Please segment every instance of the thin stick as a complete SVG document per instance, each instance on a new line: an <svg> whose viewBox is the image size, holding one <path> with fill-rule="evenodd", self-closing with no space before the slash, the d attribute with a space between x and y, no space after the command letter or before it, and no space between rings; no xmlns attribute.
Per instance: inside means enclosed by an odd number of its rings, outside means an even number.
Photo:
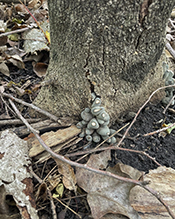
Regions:
<svg viewBox="0 0 175 219"><path fill-rule="evenodd" d="M125 138L128 132L136 120L136 119L140 113L141 111L151 99L154 94L160 90L165 89L169 87L175 87L175 85L171 85L167 86L161 87L156 90L153 92L152 93L147 100L140 108L136 114L133 120L125 132L122 138L116 146L117 147L119 147Z"/></svg>
<svg viewBox="0 0 175 219"><path fill-rule="evenodd" d="M5 93L1 93L2 96L7 97L15 101L31 108L40 113L45 115L51 119L57 122L59 119L59 118L53 115L46 111L41 109L42 108L37 107L34 105L21 100L21 99L16 98L9 94Z"/></svg>
<svg viewBox="0 0 175 219"><path fill-rule="evenodd" d="M56 209L53 199L51 192L47 187L47 192L49 196L50 200L51 206L52 211L53 219L57 219ZM32 177L36 177L34 178L38 180L37 181L41 184L44 182L37 174L36 175L32 169L31 167L30 169L30 173L34 176Z"/></svg>
<svg viewBox="0 0 175 219"><path fill-rule="evenodd" d="M20 120L18 119L7 119L5 120L0 120L0 126L5 125L19 125L24 123ZM26 120L30 123L33 123L41 121L41 119L28 119Z"/></svg>
<svg viewBox="0 0 175 219"><path fill-rule="evenodd" d="M166 49L167 49L174 59L175 59L175 50L174 50L169 42L168 41L165 45Z"/></svg>
<svg viewBox="0 0 175 219"><path fill-rule="evenodd" d="M138 153L146 156L153 161L159 166L163 166L155 160L156 159L152 157L145 152L144 151L132 150L134 149L120 148L121 147L116 148L116 146L112 146L110 147L105 147L97 149L93 149L86 151L81 151L74 153L64 155L67 157L80 156L78 155L88 154L101 151L108 150L117 150L126 151L134 153Z"/></svg>
<svg viewBox="0 0 175 219"><path fill-rule="evenodd" d="M63 206L71 211L80 218L83 218L81 216L72 209L67 205L62 202L62 201L55 197L54 197L57 201L61 203Z"/></svg>
<svg viewBox="0 0 175 219"><path fill-rule="evenodd" d="M0 34L0 38L6 36L16 33L24 32L25 31L31 29L31 27L24 27L26 28L19 29L12 31L7 32Z"/></svg>
<svg viewBox="0 0 175 219"><path fill-rule="evenodd" d="M32 133L36 136L36 137L45 150L49 153L54 157L73 166L85 169L95 173L110 177L123 181L123 182L132 183L140 186L149 192L153 195L163 204L167 211L173 219L175 219L175 216L172 211L169 207L159 195L157 192L147 186L146 187L147 182L143 181L140 181L129 178L124 177L114 174L110 172L97 169L94 168L89 166L86 164L80 164L70 160L61 155L57 154L56 153L52 151L52 149L48 147L38 134L35 132ZM14 103L12 106L19 118L23 117L22 116L19 111L16 107ZM27 127L32 128L29 123ZM23 120L25 120L24 117ZM27 123L27 121L24 122Z"/></svg>
<svg viewBox="0 0 175 219"><path fill-rule="evenodd" d="M164 115L166 111L174 99L175 97L175 95L174 95L169 102L166 107L163 111L163 113Z"/></svg>
<svg viewBox="0 0 175 219"><path fill-rule="evenodd" d="M28 129L30 129L32 132L39 133L39 131L33 128L32 129L32 125L31 127L25 118L24 120L24 116L23 118L21 114L20 114L18 115L20 119L21 119ZM14 110L14 106L15 106L12 100L10 98L9 101L11 105L13 108Z"/></svg>
<svg viewBox="0 0 175 219"><path fill-rule="evenodd" d="M144 136L148 136L159 133L173 127L174 125L175 127L175 123L172 123L172 124L168 126L158 130L142 135Z"/></svg>

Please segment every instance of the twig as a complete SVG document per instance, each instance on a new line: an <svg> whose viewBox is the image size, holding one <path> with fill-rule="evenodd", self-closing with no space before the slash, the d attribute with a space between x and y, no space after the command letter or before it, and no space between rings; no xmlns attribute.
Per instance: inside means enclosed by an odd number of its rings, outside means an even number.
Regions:
<svg viewBox="0 0 175 219"><path fill-rule="evenodd" d="M175 216L169 207L159 195L157 192L145 185L148 183L144 181L140 181L129 178L124 177L114 174L113 173L97 169L94 168L89 166L86 164L80 164L70 160L61 155L57 154L56 153L52 151L52 149L48 147L38 134L35 131L33 132L36 137L45 150L49 153L54 157L73 166L85 169L95 173L110 177L123 181L123 182L132 183L140 186L151 193L152 194L163 204L170 215L173 219L175 219ZM18 116L21 118L22 116L19 111L16 107L15 104L12 104L12 106ZM32 128L29 123L27 127L29 127L31 130ZM25 124L29 122L25 121ZM25 120L24 117L23 120Z"/></svg>
<svg viewBox="0 0 175 219"><path fill-rule="evenodd" d="M174 99L175 97L175 95L174 95L169 102L166 107L163 111L163 115L164 113L165 115L166 111Z"/></svg>
<svg viewBox="0 0 175 219"><path fill-rule="evenodd" d="M175 110L172 108L168 108L168 112L169 111L174 114L175 114Z"/></svg>
<svg viewBox="0 0 175 219"><path fill-rule="evenodd" d="M65 208L70 210L71 211L80 218L83 218L81 216L72 209L67 205L62 202L62 201L55 197L54 197L57 201L61 203Z"/></svg>
<svg viewBox="0 0 175 219"><path fill-rule="evenodd" d="M48 188L47 190L50 198L51 207L52 211L53 219L57 219L56 206L55 206L51 192Z"/></svg>
<svg viewBox="0 0 175 219"><path fill-rule="evenodd" d="M175 85L170 85L162 87L161 87L156 90L153 92L152 93L147 100L140 108L136 114L134 118L129 126L125 132L122 138L116 146L117 147L119 147L120 146L122 142L125 138L128 132L136 120L136 119L140 113L141 111L151 99L154 94L160 90L165 89L169 87L175 87Z"/></svg>
<svg viewBox="0 0 175 219"><path fill-rule="evenodd" d="M39 131L33 128L31 127L33 126L29 126L29 124L26 119L23 118L25 117L21 117L23 116L19 113L18 112L18 117L21 119L28 129L30 129L32 132L39 133ZM13 110L15 106L12 100L10 98L9 101L11 105L13 108Z"/></svg>
<svg viewBox="0 0 175 219"><path fill-rule="evenodd" d="M172 123L172 124L168 126L155 131L148 133L147 133L142 136L148 136L159 133L160 132L161 132L173 127L174 125L175 127L175 123Z"/></svg>
<svg viewBox="0 0 175 219"><path fill-rule="evenodd" d="M57 219L56 209L53 199L52 195L49 189L48 188L47 186L47 192L49 196L50 200L51 206L52 211L53 219ZM36 174L34 172L32 169L33 168L30 168L30 172L33 176L36 180L37 178L37 181L41 184L45 181L43 180Z"/></svg>
<svg viewBox="0 0 175 219"><path fill-rule="evenodd" d="M165 45L166 49L167 49L174 59L175 59L175 50L174 50L169 42L168 41Z"/></svg>
<svg viewBox="0 0 175 219"><path fill-rule="evenodd" d="M80 156L78 155L88 154L101 151L108 150L115 150L128 151L133 153L137 153L142 154L146 156L153 161L159 166L163 166L155 160L156 159L152 157L145 152L144 151L132 150L134 149L120 148L121 147L116 148L116 146L112 146L108 147L105 147L97 149L93 149L86 151L81 151L74 153L64 155L67 157Z"/></svg>
<svg viewBox="0 0 175 219"><path fill-rule="evenodd" d="M20 120L18 119L7 119L5 120L0 120L0 126L7 125L20 125L24 123ZM41 120L42 119L27 119L28 122L31 123L37 122Z"/></svg>
<svg viewBox="0 0 175 219"><path fill-rule="evenodd" d="M0 34L0 38L6 36L16 33L18 33L23 32L32 28L29 27L24 27L26 28L19 29L12 31L7 32Z"/></svg>
<svg viewBox="0 0 175 219"><path fill-rule="evenodd" d="M169 18L168 20L174 29L175 29L175 26L172 19Z"/></svg>
<svg viewBox="0 0 175 219"><path fill-rule="evenodd" d="M57 122L58 122L59 118L42 109L38 107L37 107L34 105L21 100L21 99L16 98L9 94L5 93L1 93L2 96L7 97L11 99L16 101L17 102L29 107L40 113L45 115L51 119Z"/></svg>

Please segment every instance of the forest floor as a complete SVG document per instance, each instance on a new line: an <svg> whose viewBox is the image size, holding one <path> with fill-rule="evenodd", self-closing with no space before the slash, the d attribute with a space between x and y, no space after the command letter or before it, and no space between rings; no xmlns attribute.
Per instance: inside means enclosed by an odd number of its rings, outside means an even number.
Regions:
<svg viewBox="0 0 175 219"><path fill-rule="evenodd" d="M161 132L156 134L152 134L148 136L143 136L144 134L152 132L161 129L163 124L175 123L175 106L171 106L167 109L165 115L163 111L165 107L161 103L155 104L148 103L143 109L138 116L135 122L129 131L127 136L122 143L121 147L138 151L144 151L153 158L155 158L158 163L164 166L174 168L175 170L175 130L173 129L170 134L165 132ZM142 154L127 151L113 150L111 152L112 161L111 159L110 165L113 166L120 161L123 163L133 167L134 168L147 173L152 169L156 169L158 166L155 162L146 156ZM0 77L5 81L13 81L13 83L18 84L22 80L26 81L28 77L31 81L37 82L41 80L33 71L31 62L27 62L24 70L20 70L13 66L10 67L10 77L6 77L0 73ZM72 193L68 195L75 197L69 204L69 207L82 214L83 218L91 218L89 215L90 213L85 194L83 196L83 203L82 200L81 195L77 197ZM37 172L42 172L42 176L40 176L43 180L55 165L55 161L53 159L49 159L47 162L36 165L34 160L33 163L33 170ZM37 207L39 210L39 214L41 219L46 218L52 218L52 212L50 208L50 204L47 198L45 202L41 201L37 202ZM63 217L59 216L58 218L77 218L77 216L68 209L65 213L65 208L61 203L55 205L57 206L56 210L58 215L66 213ZM118 123L111 127L118 130L132 120L124 122ZM7 112L4 104L2 102L1 109L1 120ZM78 143L76 147L82 147L88 143L84 139ZM29 117L28 111L25 107L21 109L22 115ZM21 97L24 101L31 102L28 93ZM68 197L67 191L62 197L61 201L67 201ZM1 126L1 131L13 126L5 125L7 126ZM37 180L33 178L34 186L38 184ZM120 135L123 135L127 127L120 132ZM97 145L93 144L88 149L94 148ZM117 136L117 142L122 138ZM77 157L73 157L73 161L77 159ZM11 119L15 118L11 114ZM43 210L41 206L45 206ZM86 160L86 162L89 158L89 155ZM74 153L74 150L70 151ZM11 93L10 90L7 92Z"/></svg>
<svg viewBox="0 0 175 219"><path fill-rule="evenodd" d="M40 50L35 57L30 55L30 50L26 57L21 49L24 42L27 37L22 34L19 41L14 41L6 36L3 42L2 40L0 46L6 46L5 51L6 54L1 61L1 71L3 67L3 73L0 72L0 91L13 95L27 102L31 103L37 95L41 87L41 83L44 79L45 69L49 59L49 53L47 48L45 51ZM175 169L175 129L172 130L171 133L163 132L156 133L145 136L143 135L160 129L166 124L175 123L175 105L171 106L163 113L165 106L160 103L155 105L150 103L148 103L139 114L137 118L120 147L133 150L145 152L157 161L161 165ZM80 214L85 219L92 218L89 206L87 200L87 194L83 191L77 191L78 195L71 191L65 189L60 201L54 201L58 218L59 219L77 219L79 217L65 206L69 207ZM130 152L131 151L111 150L111 158L110 166L113 166L120 161L140 171L147 173L152 169L156 169L158 166L155 162L143 154ZM33 158L32 163L34 172L42 179L44 179L50 172L55 167L56 163L54 159L49 159L43 163L37 163ZM53 219L53 213L51 208L50 199L39 194L41 196L37 202L37 208L40 219ZM0 121L5 120L12 120L17 118L11 109L8 102L5 97L0 98ZM30 114L27 107L23 106L19 108L22 115L26 118L30 118ZM121 128L129 122L129 123L133 120L128 120L128 121L117 123L111 127L117 130ZM84 140L80 140L74 147L76 147L76 152L88 143ZM20 127L17 125L12 125L7 124L3 125L0 125L0 132L10 128ZM33 176L34 192L36 196L38 189L38 182ZM38 67L32 62L42 54ZM43 14L37 12L38 19L43 19ZM23 7L23 12L27 19L30 19ZM123 135L127 128L126 126L119 134ZM97 145L93 144L87 150L94 148ZM83 162L87 162L90 156L89 154ZM43 11L45 16L48 9L44 8ZM74 156L71 160L76 160L79 156ZM121 140L121 136L117 136L117 141ZM10 22L9 27L15 26ZM4 19L8 15L4 12ZM71 153L74 153L74 148L72 147ZM0 54L5 52L0 50ZM64 127L59 127L59 129L64 129ZM53 131L58 131L54 127ZM18 54L19 57L13 56ZM32 39L36 38L32 35ZM2 5L2 11L4 10ZM13 54L9 54L13 51Z"/></svg>

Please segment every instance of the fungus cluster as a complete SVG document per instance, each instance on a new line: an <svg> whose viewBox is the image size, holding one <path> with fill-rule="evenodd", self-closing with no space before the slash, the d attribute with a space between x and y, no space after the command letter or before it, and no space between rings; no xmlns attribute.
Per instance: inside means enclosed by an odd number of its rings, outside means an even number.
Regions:
<svg viewBox="0 0 175 219"><path fill-rule="evenodd" d="M163 78L165 81L165 86L172 85L174 85L175 84L174 77L173 79L174 73L170 70L168 70L168 66L164 61L163 65L163 69L164 75L163 73ZM164 104L168 104L172 98L173 96L174 87L169 87L165 89L166 96L162 99L162 101ZM173 100L172 99L171 105L174 105L175 101Z"/></svg>
<svg viewBox="0 0 175 219"><path fill-rule="evenodd" d="M109 143L114 143L116 142L116 138L114 137L109 138L110 135L114 134L115 130L111 129L109 129L108 124L109 126L110 119L109 115L101 105L101 100L98 96L97 98L93 92L92 95L93 102L91 106L91 108L85 108L81 113L81 115L82 121L78 122L76 126L78 127L76 128L82 129L82 131L79 136L82 137L86 137L87 141L91 142L92 141L97 143L100 142L101 139L106 140L104 139L110 138L106 141Z"/></svg>

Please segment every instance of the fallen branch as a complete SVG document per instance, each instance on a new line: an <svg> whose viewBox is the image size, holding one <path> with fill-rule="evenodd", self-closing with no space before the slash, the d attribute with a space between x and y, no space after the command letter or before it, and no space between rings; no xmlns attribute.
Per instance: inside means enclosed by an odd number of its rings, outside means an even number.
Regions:
<svg viewBox="0 0 175 219"><path fill-rule="evenodd" d="M12 31L7 32L0 34L0 38L6 36L16 33L24 32L25 31L31 29L31 27L24 27L26 28L19 29Z"/></svg>
<svg viewBox="0 0 175 219"><path fill-rule="evenodd" d="M135 180L130 178L126 178L121 176L119 176L110 172L104 171L97 169L91 167L86 164L80 164L70 160L61 155L57 154L50 149L35 131L30 125L31 124L27 124L28 122L24 119L15 105L12 101L10 101L11 105L15 111L18 117L23 121L25 122L23 123L28 125L26 126L31 130L38 140L45 150L51 154L54 157L73 166L85 169L93 172L99 174L111 177L122 181L128 183L132 183L140 186L149 192L153 195L163 204L167 211L173 219L175 219L175 216L169 207L160 196L157 192L145 185L149 183L148 182ZM155 93L154 91L153 93ZM140 109L141 111L141 108Z"/></svg>
<svg viewBox="0 0 175 219"><path fill-rule="evenodd" d="M29 107L42 114L46 116L54 121L58 122L59 118L42 109L38 107L37 107L34 105L21 100L21 99L16 98L9 94L5 93L1 93L2 96L10 98L11 100L15 100L15 102L17 102Z"/></svg>
<svg viewBox="0 0 175 219"><path fill-rule="evenodd" d="M152 157L145 152L144 151L132 150L134 149L120 148L121 147L116 148L116 146L111 146L109 147L105 147L97 149L95 149L97 148L86 151L82 151L74 153L64 155L67 157L80 156L78 155L88 154L101 151L108 150L117 150L126 151L134 153L138 153L146 156L153 161L159 166L163 166L155 160L156 159Z"/></svg>
<svg viewBox="0 0 175 219"><path fill-rule="evenodd" d="M5 120L0 120L0 126L7 125L20 125L24 123L20 120L18 119L7 119ZM28 119L26 120L30 123L35 123L41 121L41 119Z"/></svg>

